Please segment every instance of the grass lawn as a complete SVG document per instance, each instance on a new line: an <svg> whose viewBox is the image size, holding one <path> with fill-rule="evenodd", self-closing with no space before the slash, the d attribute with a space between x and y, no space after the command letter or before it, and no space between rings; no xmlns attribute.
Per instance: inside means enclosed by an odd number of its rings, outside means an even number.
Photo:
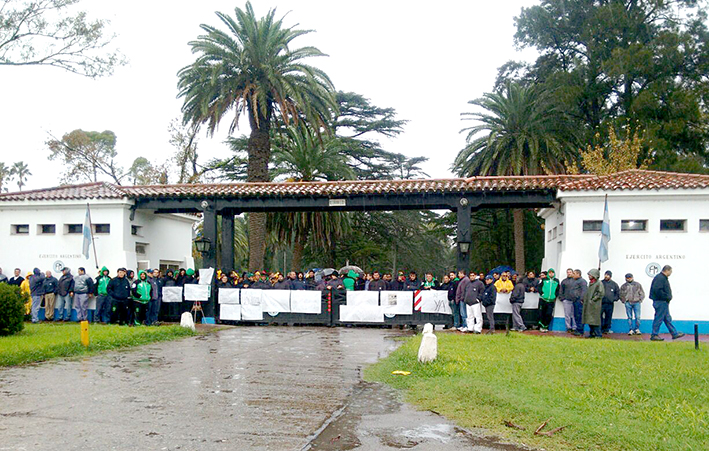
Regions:
<svg viewBox="0 0 709 451"><path fill-rule="evenodd" d="M80 338L80 325L76 323L58 324L46 323L42 324L25 324L24 330L18 334L6 337L0 337L0 367L17 365L47 360L52 358L73 356L120 348L142 345L149 343L174 339L194 335L191 330L178 326L142 327L129 327L113 325L90 325L89 331L90 345L88 349L81 345Z"/></svg>
<svg viewBox="0 0 709 451"><path fill-rule="evenodd" d="M709 353L705 345L699 352L688 342L665 343L603 340L588 340L500 333L490 336L438 333L439 356L435 362L425 365L416 362L420 336L413 337L387 358L368 368L365 373L365 379L384 382L404 391L406 400L421 408L436 411L466 428L481 428L510 441L548 450L709 450ZM534 435L535 428L551 417L545 431L561 426L569 427L549 437ZM522 431L503 426L506 420L527 429ZM410 376L392 376L394 370L412 371Z"/></svg>

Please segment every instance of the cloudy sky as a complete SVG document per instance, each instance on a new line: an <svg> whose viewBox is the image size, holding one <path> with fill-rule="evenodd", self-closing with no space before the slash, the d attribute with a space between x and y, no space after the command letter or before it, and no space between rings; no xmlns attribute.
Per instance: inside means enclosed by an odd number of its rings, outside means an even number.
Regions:
<svg viewBox="0 0 709 451"><path fill-rule="evenodd" d="M371 99L376 106L396 108L399 118L408 120L404 133L396 139L385 141L385 149L413 156L425 155L430 159L426 169L431 177L449 177L451 162L464 143L460 113L471 110L467 102L492 89L497 67L510 59L534 60L534 50L517 51L513 45L514 19L522 7L538 3L533 0L506 0L502 2L444 1L418 6L406 1L375 1L341 2L305 0L253 0L257 16L263 16L270 7L276 7L278 16L288 13L284 23L316 31L295 41L299 46L314 45L330 56L310 61L329 74L338 90L357 92ZM215 10L232 14L234 7L245 3L219 0L180 2L123 0L119 2L82 0L79 6L95 18L110 19L109 28L118 35L115 43L130 62L110 77L93 80L52 68L26 67L0 69L2 95L0 161L9 164L21 160L29 164L32 173L26 189L57 186L62 168L57 162L48 161L49 152L44 143L51 134L58 137L74 129L116 132L117 151L126 168L140 155L160 164L172 153L167 130L169 121L180 116L181 101L176 98L177 71L194 60L187 43L200 34L199 23L218 25ZM229 124L225 122L215 137L201 137L198 150L201 162L230 153L223 143ZM249 133L248 124L245 120L239 133Z"/></svg>

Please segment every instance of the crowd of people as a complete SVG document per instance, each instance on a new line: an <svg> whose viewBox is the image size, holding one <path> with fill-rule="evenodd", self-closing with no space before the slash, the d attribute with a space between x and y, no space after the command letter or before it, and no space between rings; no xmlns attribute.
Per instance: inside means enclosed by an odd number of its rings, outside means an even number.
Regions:
<svg viewBox="0 0 709 451"><path fill-rule="evenodd" d="M474 272L452 271L437 279L432 272L426 272L421 280L416 272L398 272L395 279L391 273L372 272L364 273L351 269L343 274L333 271L318 274L314 271L281 273L262 271L240 274L235 271L216 271L216 288L237 288L250 289L403 291L436 290L446 291L453 317L453 327L462 332L483 333L483 310L489 325L488 333L495 333L494 312L498 293L508 294L512 310L512 331L523 332L526 328L521 312L527 293L538 293L538 327L541 332L550 331L557 299L563 304L566 332L582 337L588 324L590 332L589 338L599 338L611 332L611 322L615 303L620 300L625 306L629 327L629 335L639 335L641 306L646 294L630 273L625 275L625 281L621 287L613 279L612 271L606 271L602 279L598 268L588 271L588 282L583 278L581 270L568 268L564 279L560 282L553 268L541 272L529 271L522 277L512 271ZM103 267L94 279L86 273L85 268L79 267L77 276L72 274L70 268L63 268L60 278L55 278L50 270L43 273L36 267L25 279L17 268L10 279L0 271L0 282L18 286L28 294L27 312L33 322L39 322L39 310L44 304L46 321L70 321L72 309L76 310L78 321L88 320L89 297L96 297L96 306L93 317L94 322L134 325L157 324L161 306L163 287L199 283L199 274L192 269L167 270L164 275L159 269L140 270L136 278L134 270L119 268L115 277L110 277L108 268ZM666 266L653 280L649 296L655 310L651 339L660 341L659 328L664 323L674 339L685 335L674 328L669 311L672 296L668 278L672 272L671 266Z"/></svg>

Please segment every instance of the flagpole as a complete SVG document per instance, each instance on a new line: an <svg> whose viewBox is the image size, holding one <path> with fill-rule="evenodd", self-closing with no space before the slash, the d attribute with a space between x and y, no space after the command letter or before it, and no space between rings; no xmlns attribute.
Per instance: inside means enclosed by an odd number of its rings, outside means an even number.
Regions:
<svg viewBox="0 0 709 451"><path fill-rule="evenodd" d="M100 268L99 267L98 264L96 248L94 238L93 227L91 218L90 209L89 203L87 203L87 208L89 223L90 230L91 234L91 238L92 244L95 260L96 269Z"/></svg>

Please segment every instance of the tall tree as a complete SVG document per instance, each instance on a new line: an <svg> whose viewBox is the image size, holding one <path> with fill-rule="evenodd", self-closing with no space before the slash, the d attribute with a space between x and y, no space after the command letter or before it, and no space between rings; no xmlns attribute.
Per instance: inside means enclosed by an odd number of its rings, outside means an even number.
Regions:
<svg viewBox="0 0 709 451"><path fill-rule="evenodd" d="M178 71L179 97L185 98L182 109L185 122L206 124L211 135L226 114L232 113L233 117L229 129L230 133L234 131L242 113L248 117L251 131L248 141L248 160L247 181L269 181L268 165L271 151L271 126L277 119L286 124L304 119L317 131L328 123L332 111L336 109L333 84L322 70L304 63L305 59L325 55L313 46L292 48L294 39L311 32L284 26L283 19L275 19L275 9L271 9L264 18L257 18L249 1L243 10L236 7L234 17L221 13L216 13L219 19L227 28L227 32L205 24L201 26L205 33L190 43L193 53L198 54L196 62ZM265 247L266 217L264 213L254 213L249 216L249 269L256 269L262 266Z"/></svg>
<svg viewBox="0 0 709 451"><path fill-rule="evenodd" d="M197 135L200 129L199 123L182 124L179 120L175 119L169 123L168 131L170 134L170 143L176 150L173 159L176 164L178 171L178 176L177 183L198 183L203 170L198 166L198 155L197 151L198 143Z"/></svg>
<svg viewBox="0 0 709 451"><path fill-rule="evenodd" d="M32 175L29 169L28 165L21 161L15 162L10 170L10 173L17 183L19 189L21 192L24 185L25 187L28 176Z"/></svg>
<svg viewBox="0 0 709 451"><path fill-rule="evenodd" d="M707 2L703 0L616 0L594 1L542 0L539 5L523 8L516 22L515 40L519 46L536 48L541 54L532 66L511 62L500 68L500 77L553 87L556 98L578 122L578 129L585 131L586 143L603 144L608 140L608 131L612 125L630 124L632 134L635 128L644 130L644 155L653 158L655 168L670 169L688 159L700 159L706 167L709 163L709 125L707 121L709 90L709 57L705 49L709 46L709 31L707 27ZM602 142L594 142L597 132Z"/></svg>
<svg viewBox="0 0 709 451"><path fill-rule="evenodd" d="M4 162L0 162L0 192L7 191L7 183L11 178L12 174L11 171L11 167L6 166Z"/></svg>
<svg viewBox="0 0 709 451"><path fill-rule="evenodd" d="M52 66L92 78L112 74L115 67L125 64L125 58L116 50L107 50L115 35L106 33L107 20L88 21L86 12L72 10L79 0L37 0L30 2L18 0L1 0L0 5L0 65L7 66L37 65Z"/></svg>
<svg viewBox="0 0 709 451"><path fill-rule="evenodd" d="M576 160L578 141L563 112L552 103L548 93L534 86L528 87L510 82L501 93L487 93L481 98L467 102L483 111L463 113L464 118L476 121L476 125L462 130L468 132L466 147L460 151L453 164L453 169L461 176L492 175L506 176L563 173L566 169L564 162ZM518 272L525 272L524 221L524 211L516 208L513 212L515 253L515 265Z"/></svg>
<svg viewBox="0 0 709 451"><path fill-rule="evenodd" d="M65 167L62 177L62 183L83 182L95 182L104 177L115 183L120 185L121 181L125 174L117 159L117 153L115 149L116 141L116 135L111 131L96 132L77 129L67 134L63 135L61 139L52 138L45 143L51 151L49 159L61 161Z"/></svg>

